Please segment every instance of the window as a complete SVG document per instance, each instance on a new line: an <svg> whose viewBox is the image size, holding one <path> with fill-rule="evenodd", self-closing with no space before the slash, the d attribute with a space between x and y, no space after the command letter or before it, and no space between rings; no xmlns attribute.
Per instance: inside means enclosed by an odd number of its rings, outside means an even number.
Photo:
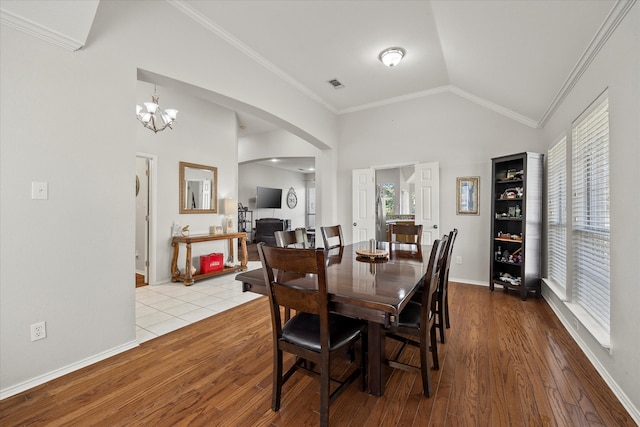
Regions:
<svg viewBox="0 0 640 427"><path fill-rule="evenodd" d="M397 213L394 211L395 191L395 186L391 182L386 184L380 184L381 191L381 195L384 207L385 215L391 215Z"/></svg>
<svg viewBox="0 0 640 427"><path fill-rule="evenodd" d="M567 218L567 179L566 150L567 138L563 137L560 141L549 150L547 160L548 169L547 196L548 201L547 210L547 227L548 231L547 242L547 253L548 277L558 286L566 290Z"/></svg>
<svg viewBox="0 0 640 427"><path fill-rule="evenodd" d="M573 272L571 299L585 310L609 333L610 327L610 227L609 204L609 131L608 98L597 100L572 126L572 173L573 187L572 210L573 222L572 226Z"/></svg>

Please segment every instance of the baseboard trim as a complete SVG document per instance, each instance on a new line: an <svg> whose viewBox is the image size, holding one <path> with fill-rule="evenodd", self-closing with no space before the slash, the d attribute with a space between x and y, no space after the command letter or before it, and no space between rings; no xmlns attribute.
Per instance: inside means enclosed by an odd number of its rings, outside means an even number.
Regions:
<svg viewBox="0 0 640 427"><path fill-rule="evenodd" d="M468 284L489 287L489 282L471 280L467 279L461 279L449 277L449 282L454 282L464 284Z"/></svg>
<svg viewBox="0 0 640 427"><path fill-rule="evenodd" d="M57 378L85 367L109 358L118 354L136 347L139 345L137 339L124 344L66 366L36 377L10 387L0 390L0 400L7 398L40 385Z"/></svg>

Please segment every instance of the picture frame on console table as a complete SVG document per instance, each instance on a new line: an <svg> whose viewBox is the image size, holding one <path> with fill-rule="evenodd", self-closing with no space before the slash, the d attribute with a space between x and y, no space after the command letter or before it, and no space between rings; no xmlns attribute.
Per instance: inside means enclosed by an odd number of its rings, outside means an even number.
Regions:
<svg viewBox="0 0 640 427"><path fill-rule="evenodd" d="M456 203L457 207L456 211L457 215L479 215L479 177L458 177L456 180Z"/></svg>

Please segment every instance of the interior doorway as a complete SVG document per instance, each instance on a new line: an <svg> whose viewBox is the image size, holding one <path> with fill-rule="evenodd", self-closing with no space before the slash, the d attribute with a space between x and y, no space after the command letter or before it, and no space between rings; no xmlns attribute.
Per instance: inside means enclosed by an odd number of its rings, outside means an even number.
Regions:
<svg viewBox="0 0 640 427"><path fill-rule="evenodd" d="M135 287L145 286L149 284L149 243L150 203L150 158L140 155L136 157L136 204L135 249Z"/></svg>
<svg viewBox="0 0 640 427"><path fill-rule="evenodd" d="M353 169L352 174L352 238L354 242L365 241L374 238L381 240L387 240L388 225L392 222L412 222L423 226L422 241L429 245L438 236L439 210L439 166L438 162L403 165L380 166L363 169ZM384 194L385 188L388 194Z"/></svg>

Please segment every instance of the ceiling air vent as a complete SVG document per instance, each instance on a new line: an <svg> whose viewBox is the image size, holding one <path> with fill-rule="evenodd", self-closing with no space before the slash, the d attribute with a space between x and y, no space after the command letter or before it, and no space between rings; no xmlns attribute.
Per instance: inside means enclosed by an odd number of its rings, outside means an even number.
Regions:
<svg viewBox="0 0 640 427"><path fill-rule="evenodd" d="M344 85L336 79L333 79L328 81L328 83L332 85L335 89L339 89L344 87Z"/></svg>

